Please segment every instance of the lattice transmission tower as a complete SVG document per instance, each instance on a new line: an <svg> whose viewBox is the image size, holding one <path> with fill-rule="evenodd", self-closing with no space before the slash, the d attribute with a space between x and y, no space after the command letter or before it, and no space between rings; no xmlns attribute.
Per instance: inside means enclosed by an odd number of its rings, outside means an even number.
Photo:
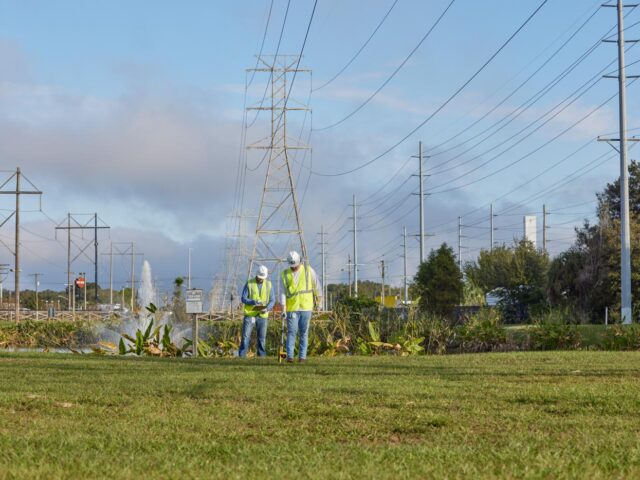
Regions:
<svg viewBox="0 0 640 480"><path fill-rule="evenodd" d="M265 179L257 219L252 252L247 275L251 277L255 264L266 264L275 275L280 270L289 250L294 249L299 250L304 262L308 260L300 209L293 176L290 152L300 150L307 150L312 148L297 139L289 136L287 123L289 112L310 112L310 107L290 98L290 89L295 78L301 74L310 74L311 70L299 68L300 56L278 55L276 56L259 56L257 68L249 70L258 73L268 73L270 93L266 95L260 105L248 107L248 110L271 111L270 133L259 141L247 146L247 150L257 150L264 151L262 161L267 162Z"/></svg>

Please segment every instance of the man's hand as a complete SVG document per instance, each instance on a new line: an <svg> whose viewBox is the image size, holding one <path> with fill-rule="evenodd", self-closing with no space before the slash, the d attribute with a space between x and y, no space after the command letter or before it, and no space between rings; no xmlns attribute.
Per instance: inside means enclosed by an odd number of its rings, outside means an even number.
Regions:
<svg viewBox="0 0 640 480"><path fill-rule="evenodd" d="M286 312L282 312L281 314L281 318L284 320L286 320L287 314Z"/></svg>

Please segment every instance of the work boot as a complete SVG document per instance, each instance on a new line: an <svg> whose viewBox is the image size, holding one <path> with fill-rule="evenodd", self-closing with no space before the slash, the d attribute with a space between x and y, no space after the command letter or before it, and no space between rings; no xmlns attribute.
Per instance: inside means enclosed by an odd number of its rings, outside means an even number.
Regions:
<svg viewBox="0 0 640 480"><path fill-rule="evenodd" d="M292 358L287 358L286 361L288 363L293 363L294 361L294 359Z"/></svg>
<svg viewBox="0 0 640 480"><path fill-rule="evenodd" d="M306 362L306 358L300 358L298 359L299 363L301 363Z"/></svg>

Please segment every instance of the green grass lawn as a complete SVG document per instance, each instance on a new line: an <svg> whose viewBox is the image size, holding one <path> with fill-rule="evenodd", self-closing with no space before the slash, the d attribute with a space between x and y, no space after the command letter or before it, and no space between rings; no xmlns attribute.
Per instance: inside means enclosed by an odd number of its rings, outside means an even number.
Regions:
<svg viewBox="0 0 640 480"><path fill-rule="evenodd" d="M580 352L576 351L407 357L347 357L310 359L307 364L279 365L273 361L225 359L207 360L106 357L56 354L0 354L0 478L250 478L255 476L289 478L457 478L498 477L523 478L640 478L640 352Z"/></svg>

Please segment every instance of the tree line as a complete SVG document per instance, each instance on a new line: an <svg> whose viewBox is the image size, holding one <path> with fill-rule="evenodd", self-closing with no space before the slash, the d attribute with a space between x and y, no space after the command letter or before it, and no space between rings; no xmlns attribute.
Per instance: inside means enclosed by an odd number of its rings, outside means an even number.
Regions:
<svg viewBox="0 0 640 480"><path fill-rule="evenodd" d="M555 308L570 311L575 320L581 322L602 322L607 307L614 321L620 309L620 207L619 180L608 184L596 196L597 219L593 224L586 220L575 231L575 240L569 248L553 258L526 240L481 251L477 259L466 263L460 271L453 249L445 243L430 252L428 259L420 265L412 286L412 293L418 297L421 310L442 315L451 315L457 305L480 304L488 293L498 299L497 307L501 309L505 321L522 321L539 312ZM640 249L634 248L640 239L640 166L633 160L629 167L630 218L632 275L632 292L635 310L640 307Z"/></svg>

